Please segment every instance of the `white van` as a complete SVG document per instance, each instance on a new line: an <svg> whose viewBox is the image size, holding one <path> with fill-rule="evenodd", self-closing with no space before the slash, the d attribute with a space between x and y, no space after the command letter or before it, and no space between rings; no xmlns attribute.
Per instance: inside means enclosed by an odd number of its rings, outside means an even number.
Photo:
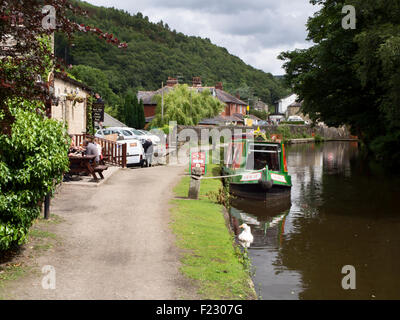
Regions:
<svg viewBox="0 0 400 320"><path fill-rule="evenodd" d="M118 140L115 142L122 147L123 143L127 145L127 165L142 165L145 161L145 155L143 147L142 142L134 137L130 131L126 128L122 128L112 127L114 128L101 129L96 132L95 137L100 138L107 139L107 136L115 134L118 135Z"/></svg>
<svg viewBox="0 0 400 320"><path fill-rule="evenodd" d="M127 147L127 165L142 165L145 161L145 155L144 150L142 144L139 140L135 139L131 139L133 140L127 140L117 141L117 144L121 145L126 143Z"/></svg>

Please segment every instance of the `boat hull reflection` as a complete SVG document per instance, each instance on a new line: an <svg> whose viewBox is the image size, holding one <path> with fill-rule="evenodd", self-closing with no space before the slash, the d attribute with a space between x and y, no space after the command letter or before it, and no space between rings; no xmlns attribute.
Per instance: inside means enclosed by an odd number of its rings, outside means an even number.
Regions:
<svg viewBox="0 0 400 320"><path fill-rule="evenodd" d="M232 200L230 214L231 224L236 236L241 232L239 226L244 223L248 224L251 228L252 233L254 237L254 241L249 249L255 249L264 247L272 242L275 244L279 243L283 234L286 218L289 212L291 205L290 194L283 198L281 193L279 197L274 199L274 201L255 201L240 199L236 199Z"/></svg>

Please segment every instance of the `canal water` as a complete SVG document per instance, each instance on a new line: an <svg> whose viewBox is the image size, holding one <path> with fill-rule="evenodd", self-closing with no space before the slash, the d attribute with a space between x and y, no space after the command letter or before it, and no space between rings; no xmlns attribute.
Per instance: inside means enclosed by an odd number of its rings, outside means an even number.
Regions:
<svg viewBox="0 0 400 320"><path fill-rule="evenodd" d="M231 217L235 228L244 222L250 225L255 239L248 252L254 268L253 280L260 299L400 299L400 179L384 171L381 167L368 164L362 160L356 143L348 142L328 142L320 145L308 144L290 146L287 151L288 168L293 184L291 198L272 199L268 202L259 202L236 199L231 210ZM347 265L354 266L356 273L356 290L343 290L342 279L347 275L342 273L342 268Z"/></svg>

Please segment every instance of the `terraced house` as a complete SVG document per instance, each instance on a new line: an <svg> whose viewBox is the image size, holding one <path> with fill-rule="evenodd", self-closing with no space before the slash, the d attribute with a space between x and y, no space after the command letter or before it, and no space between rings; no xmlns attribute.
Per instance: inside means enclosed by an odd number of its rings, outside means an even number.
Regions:
<svg viewBox="0 0 400 320"><path fill-rule="evenodd" d="M199 91L206 90L206 89L210 90L211 94L225 104L225 108L218 118L218 122L238 122L243 121L243 116L246 115L248 104L241 100L239 96L234 96L224 91L222 82L218 82L215 86L211 87L202 85L202 81L200 77L194 77L192 83L191 89ZM169 77L165 87L155 91L138 91L138 99L143 101L146 120L146 122L150 122L156 114L156 110L157 104L154 98L158 95L166 94L175 88L179 83L178 79Z"/></svg>

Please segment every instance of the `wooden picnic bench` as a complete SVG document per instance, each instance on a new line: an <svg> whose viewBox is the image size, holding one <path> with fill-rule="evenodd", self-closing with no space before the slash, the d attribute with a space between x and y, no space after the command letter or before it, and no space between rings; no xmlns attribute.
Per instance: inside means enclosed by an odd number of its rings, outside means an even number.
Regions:
<svg viewBox="0 0 400 320"><path fill-rule="evenodd" d="M104 179L103 172L104 171L108 169L108 167L104 165L97 165L94 161L96 157L97 156L91 155L86 156L78 155L70 155L69 158L70 164L70 168L69 173L74 174L84 173L91 174L97 183L99 179L97 178L96 173L98 173L101 179Z"/></svg>

